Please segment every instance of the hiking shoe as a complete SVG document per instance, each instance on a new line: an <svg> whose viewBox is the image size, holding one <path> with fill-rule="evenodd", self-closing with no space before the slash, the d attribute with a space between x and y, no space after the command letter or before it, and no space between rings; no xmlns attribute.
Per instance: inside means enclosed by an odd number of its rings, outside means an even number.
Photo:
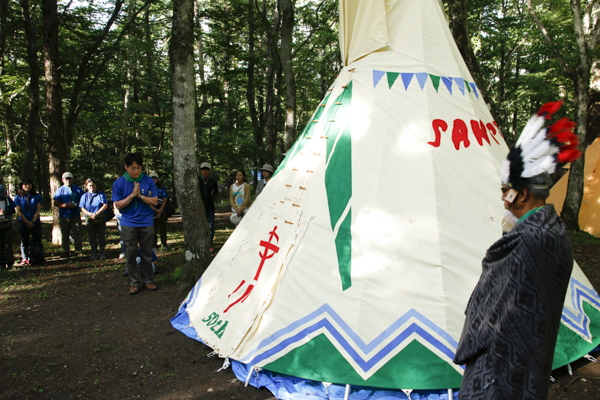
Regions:
<svg viewBox="0 0 600 400"><path fill-rule="evenodd" d="M135 285L131 285L129 291L129 295L135 295L139 294L140 290L140 288L139 287Z"/></svg>
<svg viewBox="0 0 600 400"><path fill-rule="evenodd" d="M142 285L144 288L150 291L154 291L158 290L158 286L152 283L146 283Z"/></svg>
<svg viewBox="0 0 600 400"><path fill-rule="evenodd" d="M121 259L125 258L125 256L126 258L125 253L120 253L118 258Z"/></svg>
<svg viewBox="0 0 600 400"><path fill-rule="evenodd" d="M91 261L95 261L97 258L96 254L93 254L90 258Z"/></svg>
<svg viewBox="0 0 600 400"><path fill-rule="evenodd" d="M28 259L24 259L18 264L21 266L26 266L30 264Z"/></svg>
<svg viewBox="0 0 600 400"><path fill-rule="evenodd" d="M106 255L105 257L104 253L101 253L99 259L102 260L106 260Z"/></svg>

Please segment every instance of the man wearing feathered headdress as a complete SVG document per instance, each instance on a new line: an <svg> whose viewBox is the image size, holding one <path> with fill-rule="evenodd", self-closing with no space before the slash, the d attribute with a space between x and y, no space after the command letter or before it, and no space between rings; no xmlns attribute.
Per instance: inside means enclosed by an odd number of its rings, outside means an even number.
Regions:
<svg viewBox="0 0 600 400"><path fill-rule="evenodd" d="M546 399L549 387L551 369L564 300L573 266L572 240L566 227L557 214L553 205L545 203L552 181L549 174L554 173L556 166L572 161L580 156L577 138L572 132L574 124L565 118L547 127L548 121L560 107L561 102L546 104L528 123L516 144L510 151L502 171L502 193L507 213L503 225L507 233L489 248L483 261L481 276L471 296L465 313L466 319L454 362L466 366L459 394L459 399Z"/></svg>

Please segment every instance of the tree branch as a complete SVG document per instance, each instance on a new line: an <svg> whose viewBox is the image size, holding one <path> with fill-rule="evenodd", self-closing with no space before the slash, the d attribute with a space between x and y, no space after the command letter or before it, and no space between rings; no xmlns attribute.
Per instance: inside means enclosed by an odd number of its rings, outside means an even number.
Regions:
<svg viewBox="0 0 600 400"><path fill-rule="evenodd" d="M554 44L546 29L540 20L536 13L531 0L526 0L529 12L541 33L543 38L547 43L557 59L561 67L565 73L575 81L577 78L575 70L567 65L564 59L559 51Z"/></svg>

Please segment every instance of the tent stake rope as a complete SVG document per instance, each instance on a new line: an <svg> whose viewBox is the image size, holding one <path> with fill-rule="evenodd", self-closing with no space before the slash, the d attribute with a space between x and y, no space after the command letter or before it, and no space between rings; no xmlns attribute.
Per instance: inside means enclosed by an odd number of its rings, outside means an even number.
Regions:
<svg viewBox="0 0 600 400"><path fill-rule="evenodd" d="M449 388L448 391L448 399L451 400L453 399L453 389Z"/></svg>

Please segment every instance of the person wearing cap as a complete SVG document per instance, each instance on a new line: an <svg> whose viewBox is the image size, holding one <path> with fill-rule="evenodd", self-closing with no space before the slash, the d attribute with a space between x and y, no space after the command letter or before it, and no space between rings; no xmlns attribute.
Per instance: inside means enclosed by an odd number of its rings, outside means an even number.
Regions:
<svg viewBox="0 0 600 400"><path fill-rule="evenodd" d="M157 195L160 205L154 206L150 205L150 208L155 212L154 219L154 248L158 248L158 231L160 231L161 245L163 248L167 248L167 233L166 229L167 225L167 215L164 211L167 203L168 197L167 191L165 186L160 183L159 175L155 172L151 172L149 175L153 180L157 188Z"/></svg>
<svg viewBox="0 0 600 400"><path fill-rule="evenodd" d="M266 163L265 163L260 170L261 171L262 179L257 183L256 192L256 196L258 196L262 191L269 181L273 174L273 168L270 164Z"/></svg>
<svg viewBox="0 0 600 400"><path fill-rule="evenodd" d="M82 248L82 242L80 229L81 221L79 203L81 197L84 193L82 189L73 183L74 177L71 172L65 172L62 176L63 185L57 191L54 196L54 206L59 208L59 222L61 233L61 243L63 251L61 257L66 258L70 256L70 250L69 235L72 231L76 252L81 252Z"/></svg>
<svg viewBox="0 0 600 400"><path fill-rule="evenodd" d="M211 175L211 165L207 162L202 162L200 168L199 186L201 197L203 202L210 231L210 236L211 240L210 251L214 251L213 242L214 236L215 202L219 193L218 184L215 179Z"/></svg>
<svg viewBox="0 0 600 400"><path fill-rule="evenodd" d="M124 165L125 173L113 183L112 199L116 207L121 212L121 233L125 248L127 270L130 281L129 295L137 295L142 287L150 291L159 289L153 282L154 274L152 267L152 250L154 238L154 212L151 207L156 207L158 203L157 189L153 179L142 173L143 159L140 153L131 153L126 156ZM138 244L141 259L139 271L136 259L138 251Z"/></svg>
<svg viewBox="0 0 600 400"><path fill-rule="evenodd" d="M0 270L7 269L12 269L14 261L12 249L12 214L14 214L16 206L13 200L8 195L4 186L0 184Z"/></svg>
<svg viewBox="0 0 600 400"><path fill-rule="evenodd" d="M573 266L572 240L566 227L557 214L552 204L545 204L552 182L549 174L554 172L557 165L572 161L578 157L576 136L569 131L574 125L559 121L550 126L539 129L558 107L551 103L544 106L526 127L505 161L501 174L504 205L515 224L510 230L488 249L482 263L482 273L468 303L463 331L455 353L454 363L466 366L459 393L459 399L547 399L555 348L566 294Z"/></svg>

